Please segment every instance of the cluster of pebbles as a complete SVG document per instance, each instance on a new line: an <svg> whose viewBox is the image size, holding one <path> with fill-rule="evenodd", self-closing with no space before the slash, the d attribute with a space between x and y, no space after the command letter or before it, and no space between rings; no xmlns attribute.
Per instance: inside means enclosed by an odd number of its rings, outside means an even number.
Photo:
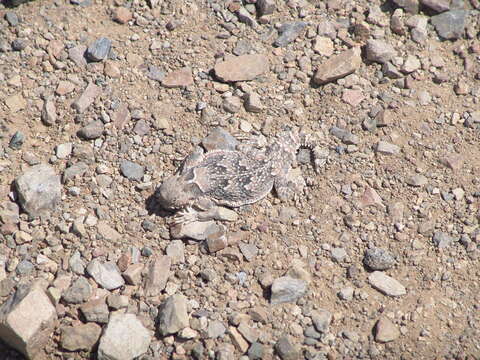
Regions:
<svg viewBox="0 0 480 360"><path fill-rule="evenodd" d="M0 352L2 359L276 359L441 358L473 360L480 354L480 264L480 2L476 0L324 0L204 0L200 1L120 0L9 0L0 5L0 283ZM280 202L273 194L257 203L220 214L226 222L201 224L179 231L169 228L169 213L158 207L152 194L156 188L198 144L207 150L236 146L232 133L274 135L286 125L301 127L317 135L325 152L325 164L319 176L311 169L308 150L298 153L298 167L308 185L295 201Z"/></svg>

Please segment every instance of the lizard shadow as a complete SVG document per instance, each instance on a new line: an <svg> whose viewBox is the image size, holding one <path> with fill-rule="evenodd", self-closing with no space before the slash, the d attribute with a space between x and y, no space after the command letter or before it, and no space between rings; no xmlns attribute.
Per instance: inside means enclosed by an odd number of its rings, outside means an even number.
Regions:
<svg viewBox="0 0 480 360"><path fill-rule="evenodd" d="M158 202L154 194L149 195L145 200L145 207L149 215L155 215L164 218L168 217L172 215L172 212L167 210L163 209Z"/></svg>

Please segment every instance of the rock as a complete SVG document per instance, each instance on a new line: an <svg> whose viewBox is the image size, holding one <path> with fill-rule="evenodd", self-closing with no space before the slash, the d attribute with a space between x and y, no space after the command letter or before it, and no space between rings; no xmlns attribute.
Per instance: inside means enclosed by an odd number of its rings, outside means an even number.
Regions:
<svg viewBox="0 0 480 360"><path fill-rule="evenodd" d="M393 46L381 40L371 39L367 41L366 48L366 56L369 61L377 62L382 64L388 62L396 56L396 51Z"/></svg>
<svg viewBox="0 0 480 360"><path fill-rule="evenodd" d="M248 325L246 321L242 321L238 326L238 331L249 343L253 343L257 341L260 335L260 334L259 330L252 327Z"/></svg>
<svg viewBox="0 0 480 360"><path fill-rule="evenodd" d="M152 332L145 327L135 314L131 314L113 313L110 317L109 321L101 337L97 353L98 360L132 360L139 357L147 351L151 341Z"/></svg>
<svg viewBox="0 0 480 360"><path fill-rule="evenodd" d="M351 287L347 287L342 289L337 293L338 296L341 300L350 301L353 299L354 291L355 290Z"/></svg>
<svg viewBox="0 0 480 360"><path fill-rule="evenodd" d="M202 140L202 146L208 151L216 149L235 150L238 144L239 144L238 140L229 133L222 128L216 127L209 134L209 135Z"/></svg>
<svg viewBox="0 0 480 360"><path fill-rule="evenodd" d="M19 23L19 19L16 13L11 11L7 11L6 13L5 11L5 20L8 22L10 26L14 27L18 25Z"/></svg>
<svg viewBox="0 0 480 360"><path fill-rule="evenodd" d="M355 47L332 57L319 66L313 78L313 82L319 86L346 76L352 73L358 69L362 62L360 55L360 48Z"/></svg>
<svg viewBox="0 0 480 360"><path fill-rule="evenodd" d="M321 333L324 334L324 333L328 333L329 329L329 326L332 320L332 315L329 311L322 309L318 309L320 310L313 311L311 315L312 321L316 330Z"/></svg>
<svg viewBox="0 0 480 360"><path fill-rule="evenodd" d="M379 205L383 205L383 201L379 194L372 188L371 187L367 187L359 200L359 204L361 208L365 207Z"/></svg>
<svg viewBox="0 0 480 360"><path fill-rule="evenodd" d="M29 287L23 286L19 286L14 294L5 301L0 308L0 339L23 354L29 359L34 359L42 357L41 353L53 333L55 324L57 320L56 310L49 297L39 285L33 285Z"/></svg>
<svg viewBox="0 0 480 360"><path fill-rule="evenodd" d="M73 326L65 327L62 329L60 342L62 347L63 348L69 351L78 351L80 350L91 351L97 342L100 336L102 329L100 326L94 323L88 323Z"/></svg>
<svg viewBox="0 0 480 360"><path fill-rule="evenodd" d="M219 62L215 65L214 70L216 77L222 81L226 82L249 81L266 72L269 68L268 58L264 55L256 54L249 54L236 57L229 57L227 60Z"/></svg>
<svg viewBox="0 0 480 360"><path fill-rule="evenodd" d="M413 55L408 55L407 58L401 68L401 71L406 74L411 73L417 70L421 67L421 65L420 61L417 56Z"/></svg>
<svg viewBox="0 0 480 360"><path fill-rule="evenodd" d="M317 36L314 41L313 44L313 50L317 53L324 56L329 57L334 54L334 49L333 42L330 38L322 36Z"/></svg>
<svg viewBox="0 0 480 360"><path fill-rule="evenodd" d="M78 304L82 303L86 301L91 297L92 293L92 288L88 281L85 277L81 276L76 280L72 284L66 291L63 295L63 299L70 304Z"/></svg>
<svg viewBox="0 0 480 360"><path fill-rule="evenodd" d="M87 87L82 94L77 100L72 103L72 107L76 109L78 113L83 113L94 101L101 93L101 88L93 83L89 83Z"/></svg>
<svg viewBox="0 0 480 360"><path fill-rule="evenodd" d="M354 107L359 105L365 98L362 91L357 89L344 89L343 91L342 100L348 104Z"/></svg>
<svg viewBox="0 0 480 360"><path fill-rule="evenodd" d="M400 153L400 149L401 148L396 145L389 143L385 141L379 141L376 146L376 151L383 154L390 155L396 155Z"/></svg>
<svg viewBox="0 0 480 360"><path fill-rule="evenodd" d="M121 24L125 24L133 18L131 11L127 8L123 7L119 7L114 9L112 19L113 17L113 20Z"/></svg>
<svg viewBox="0 0 480 360"><path fill-rule="evenodd" d="M84 317L85 317L86 321L90 322L107 323L109 316L109 310L104 297L92 300L85 303L80 306L80 310Z"/></svg>
<svg viewBox="0 0 480 360"><path fill-rule="evenodd" d="M86 58L93 62L99 62L105 59L108 55L110 51L112 43L108 38L102 37L96 40L90 45L86 51Z"/></svg>
<svg viewBox="0 0 480 360"><path fill-rule="evenodd" d="M375 326L375 341L383 343L390 342L396 340L400 336L400 332L396 326L391 320L385 317L381 317L377 322Z"/></svg>
<svg viewBox="0 0 480 360"><path fill-rule="evenodd" d="M44 124L48 126L55 124L57 117L55 103L52 98L49 98L44 101L41 113L41 119Z"/></svg>
<svg viewBox="0 0 480 360"><path fill-rule="evenodd" d="M59 82L55 91L56 94L62 96L70 93L75 90L75 84L69 81L59 81Z"/></svg>
<svg viewBox="0 0 480 360"><path fill-rule="evenodd" d="M79 68L83 68L87 65L87 61L85 56L87 48L85 45L79 45L77 46L69 49L68 52L69 59L73 61Z"/></svg>
<svg viewBox="0 0 480 360"><path fill-rule="evenodd" d="M186 297L180 294L174 294L167 299L159 308L158 323L158 330L160 334L164 336L176 333L189 325L189 321L187 311L187 301Z"/></svg>
<svg viewBox="0 0 480 360"><path fill-rule="evenodd" d="M335 247L331 249L331 254L332 260L333 260L338 263L341 263L346 258L347 254L345 248Z"/></svg>
<svg viewBox="0 0 480 360"><path fill-rule="evenodd" d="M256 245L242 242L240 242L238 246L241 252L247 261L253 261L256 256L258 252L258 249Z"/></svg>
<svg viewBox="0 0 480 360"><path fill-rule="evenodd" d="M73 147L73 143L69 142L70 143L65 143L57 145L55 149L55 155L60 159L64 159L68 157L72 152Z"/></svg>
<svg viewBox="0 0 480 360"><path fill-rule="evenodd" d="M275 350L281 360L296 360L300 359L300 354L294 345L292 344L287 336L282 336L277 342L275 345Z"/></svg>
<svg viewBox="0 0 480 360"><path fill-rule="evenodd" d="M384 294L389 296L396 297L401 296L406 294L406 290L404 286L396 280L382 272L378 271L375 271L369 275L368 280L371 285L376 289Z"/></svg>
<svg viewBox="0 0 480 360"><path fill-rule="evenodd" d="M61 199L61 191L62 187L60 181L60 177L56 175L54 169L50 166L46 164L40 164L32 167L15 180L15 185L18 196L19 202L25 212L31 216L36 217L46 213L56 208Z"/></svg>
<svg viewBox="0 0 480 360"><path fill-rule="evenodd" d="M125 176L127 179L132 180L141 181L144 175L145 169L144 167L138 164L131 161L125 160L121 160L120 165L120 170L123 176Z"/></svg>
<svg viewBox="0 0 480 360"><path fill-rule="evenodd" d="M450 10L450 4L451 0L420 0L420 3L424 6L429 8L439 13Z"/></svg>
<svg viewBox="0 0 480 360"><path fill-rule="evenodd" d="M111 242L116 242L120 240L121 238L121 234L120 234L114 229L110 226L103 220L98 222L97 227L98 234L102 236L105 240L107 240Z"/></svg>
<svg viewBox="0 0 480 360"><path fill-rule="evenodd" d="M171 259L169 256L159 256L151 261L148 267L148 271L146 276L145 289L145 296L158 296L165 288L168 279L170 275Z"/></svg>
<svg viewBox="0 0 480 360"><path fill-rule="evenodd" d="M171 88L175 88L186 87L194 84L194 80L192 74L192 69L188 67L183 68L172 72L166 75L161 82L164 87Z"/></svg>
<svg viewBox="0 0 480 360"><path fill-rule="evenodd" d="M226 331L226 328L222 322L218 320L212 320L211 322L210 320L207 329L207 334L208 338L217 339L215 338L223 337Z"/></svg>
<svg viewBox="0 0 480 360"><path fill-rule="evenodd" d="M242 355L243 354L248 350L248 344L246 341L234 326L230 326L228 332L232 342Z"/></svg>
<svg viewBox="0 0 480 360"><path fill-rule="evenodd" d="M249 112L256 113L260 113L264 108L262 104L260 96L256 93L255 92L251 92L247 94L246 93L244 105L245 109Z"/></svg>
<svg viewBox="0 0 480 360"><path fill-rule="evenodd" d="M366 250L363 260L363 262L369 269L374 270L386 270L391 268L395 264L395 260L391 254L386 250L377 247L373 247Z"/></svg>
<svg viewBox="0 0 480 360"><path fill-rule="evenodd" d="M76 177L81 177L88 169L88 165L81 161L75 164L74 164L66 169L65 170L63 174L62 179L63 183L65 183L72 179Z"/></svg>
<svg viewBox="0 0 480 360"><path fill-rule="evenodd" d="M171 234L174 239L185 238L189 238L195 240L200 241L208 239L219 239L225 236L225 228L222 224L218 224L214 221L195 221L186 224L182 224L171 228Z"/></svg>
<svg viewBox="0 0 480 360"><path fill-rule="evenodd" d="M416 174L412 176L408 178L407 177L406 183L411 186L418 187L420 187L425 185L428 183L428 179L423 175L419 174Z"/></svg>
<svg viewBox="0 0 480 360"><path fill-rule="evenodd" d="M117 266L114 262L109 262L103 263L98 259L93 259L88 265L86 270L89 275L94 279L96 283L100 285L104 288L108 290L113 290L120 287L124 285L124 281Z"/></svg>
<svg viewBox="0 0 480 360"><path fill-rule="evenodd" d="M226 112L234 114L240 111L242 104L240 98L236 96L232 96L225 98L223 102L222 107Z"/></svg>
<svg viewBox="0 0 480 360"><path fill-rule="evenodd" d="M419 11L419 0L393 0L394 3L398 6L402 8L407 12L411 14L417 14Z"/></svg>
<svg viewBox="0 0 480 360"><path fill-rule="evenodd" d="M273 45L279 47L283 47L287 45L296 39L303 31L307 27L307 23L299 21L291 22L285 23L278 29L279 37L275 41Z"/></svg>
<svg viewBox="0 0 480 360"><path fill-rule="evenodd" d="M256 4L258 16L262 17L260 16L270 15L274 13L276 8L275 0L257 0Z"/></svg>
<svg viewBox="0 0 480 360"><path fill-rule="evenodd" d="M245 24L253 28L257 27L258 24L257 23L255 19L244 7L240 7L236 12L237 17L240 22Z"/></svg>
<svg viewBox="0 0 480 360"><path fill-rule="evenodd" d="M451 10L435 16L431 17L430 21L434 26L439 36L444 39L451 40L462 38L464 35L466 23L466 19L468 14L468 10Z"/></svg>
<svg viewBox="0 0 480 360"><path fill-rule="evenodd" d="M263 359L264 357L265 352L264 347L263 345L257 342L253 342L255 343L252 343L249 349L247 354L249 359L252 360L256 360Z"/></svg>
<svg viewBox="0 0 480 360"><path fill-rule="evenodd" d="M131 285L138 285L141 283L141 279L142 273L144 266L142 263L138 263L140 264L135 264L129 265L127 269L124 271L123 276L128 284Z"/></svg>
<svg viewBox="0 0 480 360"><path fill-rule="evenodd" d="M441 159L440 161L442 164L455 171L458 171L463 167L464 161L462 156L458 154L451 154L453 155L448 155Z"/></svg>
<svg viewBox="0 0 480 360"><path fill-rule="evenodd" d="M306 281L285 276L275 279L271 287L271 298L270 300L271 304L277 304L289 302L294 302L305 294L307 290L307 285Z"/></svg>
<svg viewBox="0 0 480 360"><path fill-rule="evenodd" d="M166 249L166 255L171 259L171 263L174 264L180 263L181 264L185 262L185 247L184 243L180 240L172 240Z"/></svg>
<svg viewBox="0 0 480 360"><path fill-rule="evenodd" d="M26 101L21 94L15 94L10 96L5 99L5 103L12 113L15 113L26 108L27 107L27 103Z"/></svg>
<svg viewBox="0 0 480 360"><path fill-rule="evenodd" d="M453 243L453 238L446 233L440 231L436 231L433 235L433 239L432 237L433 242L439 249L443 249L449 246Z"/></svg>
<svg viewBox="0 0 480 360"><path fill-rule="evenodd" d="M25 141L25 136L22 132L18 131L14 133L14 134L11 138L9 143L9 147L14 150L20 150L23 145Z"/></svg>
<svg viewBox="0 0 480 360"><path fill-rule="evenodd" d="M87 140L91 140L96 139L102 136L104 129L104 125L102 121L100 120L95 120L78 130L77 135L81 138Z"/></svg>

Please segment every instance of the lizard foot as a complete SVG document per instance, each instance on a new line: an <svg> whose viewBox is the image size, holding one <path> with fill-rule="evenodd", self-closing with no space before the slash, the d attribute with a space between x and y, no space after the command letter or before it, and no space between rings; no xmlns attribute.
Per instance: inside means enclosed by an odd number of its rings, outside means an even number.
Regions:
<svg viewBox="0 0 480 360"><path fill-rule="evenodd" d="M190 207L188 207L183 210L179 211L173 218L172 223L174 225L187 224L193 222L197 220L197 212Z"/></svg>

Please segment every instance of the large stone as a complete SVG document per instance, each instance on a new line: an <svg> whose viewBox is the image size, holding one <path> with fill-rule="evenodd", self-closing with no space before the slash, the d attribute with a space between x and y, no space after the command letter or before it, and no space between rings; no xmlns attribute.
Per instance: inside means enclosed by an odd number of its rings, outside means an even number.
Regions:
<svg viewBox="0 0 480 360"><path fill-rule="evenodd" d="M279 37L275 41L273 45L279 47L283 47L294 41L303 31L307 27L307 23L300 21L292 22L285 23L278 29Z"/></svg>
<svg viewBox="0 0 480 360"><path fill-rule="evenodd" d="M53 332L55 322L57 318L56 310L50 299L44 291L39 285L28 286L20 286L17 290L0 308L0 338L7 344L20 352L30 359L36 358L44 348Z"/></svg>
<svg viewBox="0 0 480 360"><path fill-rule="evenodd" d="M400 336L400 332L395 324L389 319L385 317L381 317L377 322L375 326L375 340L378 342L384 343L393 341Z"/></svg>
<svg viewBox="0 0 480 360"><path fill-rule="evenodd" d="M163 86L169 88L173 88L186 87L192 85L194 81L192 74L192 68L186 67L181 69L174 71L168 74L163 78L162 83Z"/></svg>
<svg viewBox="0 0 480 360"><path fill-rule="evenodd" d="M186 327L189 326L189 321L187 311L187 301L186 297L180 294L174 294L167 299L159 308L158 323L158 329L161 335L165 336L167 335L174 334Z"/></svg>
<svg viewBox="0 0 480 360"><path fill-rule="evenodd" d="M132 360L147 352L153 333L145 327L135 314L129 314L113 313L110 317L109 321L100 340L97 355L98 360Z"/></svg>
<svg viewBox="0 0 480 360"><path fill-rule="evenodd" d="M61 338L61 347L69 351L77 351L81 350L90 351L97 342L100 336L102 330L100 326L94 323L89 323L85 324L81 324L79 325L66 327L62 329Z"/></svg>
<svg viewBox="0 0 480 360"><path fill-rule="evenodd" d="M148 267L148 271L146 276L145 291L145 296L158 296L165 287L168 279L170 275L171 259L169 256L159 256L150 263Z"/></svg>
<svg viewBox="0 0 480 360"><path fill-rule="evenodd" d="M269 70L269 63L268 59L265 55L257 54L251 54L249 55L244 55L236 57L231 57L224 61L219 62L215 65L214 69L216 77L222 81L226 82L247 81L255 79L258 76Z"/></svg>
<svg viewBox="0 0 480 360"><path fill-rule="evenodd" d="M435 16L431 17L431 22L434 26L439 36L444 39L453 40L458 39L463 37L465 29L468 12L467 10L451 10Z"/></svg>
<svg viewBox="0 0 480 360"><path fill-rule="evenodd" d="M78 113L83 113L94 101L101 93L101 88L93 83L89 83L87 87L82 94L77 100L72 103L72 107L76 109Z"/></svg>
<svg viewBox="0 0 480 360"><path fill-rule="evenodd" d="M368 280L371 285L376 289L382 293L388 296L396 297L401 296L406 294L406 290L404 286L399 282L395 279L391 277L380 271L375 271L369 275Z"/></svg>
<svg viewBox="0 0 480 360"><path fill-rule="evenodd" d="M360 54L360 48L355 47L330 58L319 66L313 78L313 82L318 85L321 85L333 81L351 74L359 68L362 62Z"/></svg>
<svg viewBox="0 0 480 360"><path fill-rule="evenodd" d="M299 298L305 294L307 290L307 282L303 280L294 278L288 276L284 276L274 280L271 287L271 303L276 304L290 302L295 302Z"/></svg>
<svg viewBox="0 0 480 360"><path fill-rule="evenodd" d="M36 217L44 214L52 210L57 206L61 199L61 191L62 187L60 182L60 178L52 167L46 164L40 164L32 167L15 180L15 184L20 204L24 210L30 215Z"/></svg>
<svg viewBox="0 0 480 360"><path fill-rule="evenodd" d="M124 285L124 281L116 264L112 262L103 263L98 259L94 259L88 264L87 269L87 273L92 276L96 283L100 285L104 288L108 290L113 290L120 287Z"/></svg>
<svg viewBox="0 0 480 360"><path fill-rule="evenodd" d="M366 51L366 56L369 61L377 62L383 64L391 60L397 54L395 48L391 45L381 40L373 39L367 40Z"/></svg>

